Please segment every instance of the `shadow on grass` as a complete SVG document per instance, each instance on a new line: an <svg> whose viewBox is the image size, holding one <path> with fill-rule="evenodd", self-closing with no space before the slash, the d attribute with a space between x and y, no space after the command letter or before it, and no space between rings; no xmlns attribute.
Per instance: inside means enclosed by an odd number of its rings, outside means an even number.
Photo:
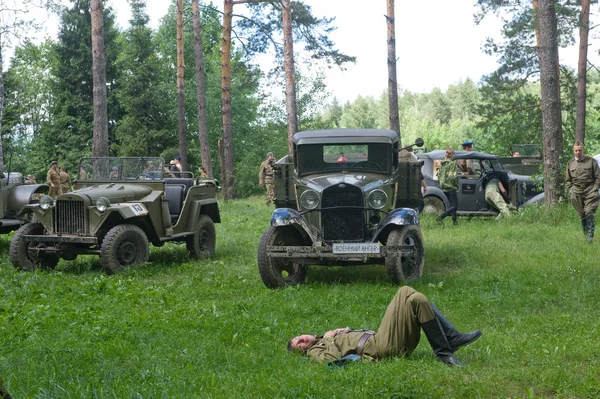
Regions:
<svg viewBox="0 0 600 399"><path fill-rule="evenodd" d="M335 285L361 284L368 283L372 284L391 283L386 274L384 265L365 265L363 266L310 266L307 273L307 283Z"/></svg>

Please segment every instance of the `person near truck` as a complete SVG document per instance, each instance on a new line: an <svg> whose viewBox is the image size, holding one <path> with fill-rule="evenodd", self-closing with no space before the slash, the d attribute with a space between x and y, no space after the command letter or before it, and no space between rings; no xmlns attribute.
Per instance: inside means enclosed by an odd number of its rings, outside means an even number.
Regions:
<svg viewBox="0 0 600 399"><path fill-rule="evenodd" d="M288 350L294 352L301 352L317 362L334 362L343 358L348 355L357 355L366 360L374 360L410 354L419 344L421 328L423 330L438 360L450 366L461 366L453 354L462 347L470 344L480 337L482 333L479 329L471 333L461 333L452 324L423 294L408 286L402 286L389 304L377 331L353 330L349 328L340 328L328 331L321 336L305 334L294 337L288 341Z"/></svg>
<svg viewBox="0 0 600 399"><path fill-rule="evenodd" d="M60 195L62 195L62 188L60 182L60 175L58 171L58 161L52 161L49 169L47 173L47 182L49 186L49 190L48 195L54 199L56 199Z"/></svg>
<svg viewBox="0 0 600 399"><path fill-rule="evenodd" d="M441 161L441 165L438 170L438 181L442 190L448 199L450 206L445 212L438 216L437 221L441 224L445 217L452 215L453 224L457 225L457 213L458 205L457 192L459 183L458 182L458 166L454 158L455 151L450 147L448 147L445 152L445 160Z"/></svg>
<svg viewBox="0 0 600 399"><path fill-rule="evenodd" d="M275 194L274 189L273 167L276 160L272 152L267 152L266 156L266 160L260 165L259 174L259 184L262 188L266 186L266 205L268 206L274 203Z"/></svg>
<svg viewBox="0 0 600 399"><path fill-rule="evenodd" d="M595 159L584 155L584 144L579 140L573 145L574 158L570 159L567 164L566 175L566 186L568 190L571 202L580 218L583 231L589 242L593 241L595 226L595 213L598 207L600 199L598 191L600 187L600 168Z"/></svg>

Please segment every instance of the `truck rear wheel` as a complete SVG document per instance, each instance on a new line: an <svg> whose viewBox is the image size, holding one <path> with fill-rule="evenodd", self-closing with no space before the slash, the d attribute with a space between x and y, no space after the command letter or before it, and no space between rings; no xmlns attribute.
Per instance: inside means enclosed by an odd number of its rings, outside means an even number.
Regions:
<svg viewBox="0 0 600 399"><path fill-rule="evenodd" d="M10 244L10 258L15 268L29 271L42 270L50 270L54 269L59 261L58 255L54 253L46 253L37 250L44 248L44 243L32 243L25 240L25 235L41 235L45 232L43 225L39 223L28 223L19 228L15 233Z"/></svg>
<svg viewBox="0 0 600 399"><path fill-rule="evenodd" d="M211 218L207 215L200 215L196 229L194 234L186 237L186 245L190 257L197 259L203 259L211 257L214 253L216 244L215 226Z"/></svg>
<svg viewBox="0 0 600 399"><path fill-rule="evenodd" d="M110 229L102 241L100 255L102 266L107 273L112 274L120 272L127 266L141 264L147 261L149 256L149 245L148 240L143 230L135 225L127 224L118 225Z"/></svg>
<svg viewBox="0 0 600 399"><path fill-rule="evenodd" d="M422 212L424 214L441 215L439 214L443 213L446 209L445 205L442 199L433 195L428 196L424 197L424 206Z"/></svg>
<svg viewBox="0 0 600 399"><path fill-rule="evenodd" d="M261 238L258 249L258 266L260 274L264 284L269 288L281 288L290 285L297 285L303 283L306 277L307 268L301 263L295 262L291 259L279 258L272 258L267 255L267 246L297 246L302 245L302 239L297 231L292 226L281 226L275 227L271 226L266 231Z"/></svg>
<svg viewBox="0 0 600 399"><path fill-rule="evenodd" d="M422 235L419 226L415 225L408 225L396 228L391 231L388 236L386 246L402 246L409 247L411 251L408 255L396 253L391 253L386 256L385 261L385 265L388 276L394 283L398 284L404 281L414 281L420 279L423 273L424 261L424 248Z"/></svg>

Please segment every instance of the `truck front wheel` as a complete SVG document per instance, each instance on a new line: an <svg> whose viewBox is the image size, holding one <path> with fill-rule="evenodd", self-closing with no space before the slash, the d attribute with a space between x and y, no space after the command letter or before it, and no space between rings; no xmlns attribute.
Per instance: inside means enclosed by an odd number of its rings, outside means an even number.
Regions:
<svg viewBox="0 0 600 399"><path fill-rule="evenodd" d="M127 224L118 225L110 229L102 241L100 255L102 266L108 274L113 274L122 271L125 267L133 265L141 264L147 261L149 256L149 242L143 230L135 225Z"/></svg>
<svg viewBox="0 0 600 399"><path fill-rule="evenodd" d="M402 247L411 251L407 254L402 254L395 252L388 253L385 259L385 265L388 276L393 282L397 284L404 281L414 281L420 279L423 273L424 261L424 248L422 235L419 226L415 225L408 225L395 228L391 230L388 236L386 246Z"/></svg>
<svg viewBox="0 0 600 399"><path fill-rule="evenodd" d="M280 226L276 227L270 226L261 238L258 249L258 266L261 277L265 285L269 288L281 288L290 285L297 285L303 283L305 279L307 270L306 266L299 262L295 262L291 259L279 258L273 258L267 255L267 246L297 246L302 245L302 240L298 232L292 226Z"/></svg>

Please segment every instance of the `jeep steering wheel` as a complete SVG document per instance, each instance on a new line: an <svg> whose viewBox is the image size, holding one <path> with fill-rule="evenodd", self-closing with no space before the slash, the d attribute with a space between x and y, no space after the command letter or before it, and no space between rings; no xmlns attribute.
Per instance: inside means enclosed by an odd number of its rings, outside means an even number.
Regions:
<svg viewBox="0 0 600 399"><path fill-rule="evenodd" d="M360 161L356 163L352 166L355 167L366 168L370 166L373 166L380 170L383 170L383 168L377 163L373 161Z"/></svg>

